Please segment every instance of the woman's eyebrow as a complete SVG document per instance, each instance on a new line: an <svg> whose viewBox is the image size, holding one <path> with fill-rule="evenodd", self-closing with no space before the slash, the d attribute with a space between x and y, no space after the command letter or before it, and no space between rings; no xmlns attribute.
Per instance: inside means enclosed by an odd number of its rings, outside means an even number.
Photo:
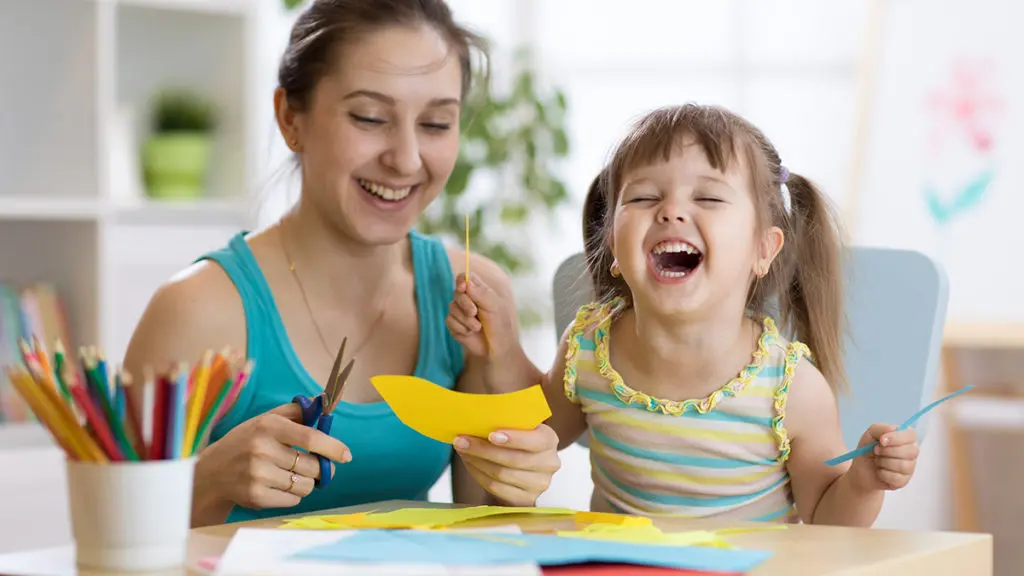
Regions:
<svg viewBox="0 0 1024 576"><path fill-rule="evenodd" d="M380 92L369 90L361 89L350 92L343 97L342 100L348 100L360 97L370 98L391 106L395 105L395 99L388 95ZM449 97L433 98L428 103L428 107L436 107L461 104L459 98Z"/></svg>

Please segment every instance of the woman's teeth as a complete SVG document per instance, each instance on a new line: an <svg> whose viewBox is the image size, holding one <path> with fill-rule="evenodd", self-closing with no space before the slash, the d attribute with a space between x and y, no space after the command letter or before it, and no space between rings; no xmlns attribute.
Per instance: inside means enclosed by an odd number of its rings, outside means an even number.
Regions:
<svg viewBox="0 0 1024 576"><path fill-rule="evenodd" d="M357 181L364 190L374 195L383 200L395 202L405 199L411 192L413 188L412 186L394 189L368 180L358 179Z"/></svg>

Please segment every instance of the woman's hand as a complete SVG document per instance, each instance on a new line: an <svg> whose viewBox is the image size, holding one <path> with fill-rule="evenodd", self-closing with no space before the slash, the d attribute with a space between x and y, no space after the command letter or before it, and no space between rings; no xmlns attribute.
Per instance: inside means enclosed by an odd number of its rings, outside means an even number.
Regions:
<svg viewBox="0 0 1024 576"><path fill-rule="evenodd" d="M509 309L511 304L502 300L494 290L490 287L476 274L471 274L468 286L464 274L459 274L456 278L456 288L446 321L447 326L455 339L464 346L469 354L480 357L493 356L502 357L519 345L515 335L515 312Z"/></svg>
<svg viewBox="0 0 1024 576"><path fill-rule="evenodd" d="M554 430L544 423L533 430L513 430L493 432L488 439L466 436L456 437L454 445L471 476L487 491L509 506L535 506L538 498L550 485L552 476L559 470L561 464L557 449L558 438Z"/></svg>
<svg viewBox="0 0 1024 576"><path fill-rule="evenodd" d="M300 448L326 457L335 462L345 463L351 460L351 454L345 445L332 437L301 423L301 410L298 405L290 403L242 423L202 451L196 466L193 501L193 525L222 523L234 505L252 509L292 507L313 491L314 481L320 477L318 458L295 448Z"/></svg>

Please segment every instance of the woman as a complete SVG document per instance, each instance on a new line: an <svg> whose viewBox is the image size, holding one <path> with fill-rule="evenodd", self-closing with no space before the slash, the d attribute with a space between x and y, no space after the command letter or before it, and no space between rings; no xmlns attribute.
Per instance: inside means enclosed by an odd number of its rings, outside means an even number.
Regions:
<svg viewBox="0 0 1024 576"><path fill-rule="evenodd" d="M502 365L518 365L497 349L488 355L465 355L444 325L455 288L453 269L466 255L410 230L422 212L441 192L458 156L460 103L471 86L471 50L484 48L480 39L454 23L444 0L315 0L296 22L280 66L274 104L280 132L297 158L302 178L301 200L279 222L255 234L239 233L224 249L208 254L160 288L148 306L132 339L124 363L129 371L140 374L144 366L197 358L207 349L244 349L257 366L246 388L211 437L196 466L192 518L195 526L393 499L422 499L451 462L455 501L533 506L559 466L556 437L549 427L495 434L490 439L460 438L454 443L461 456L453 459L451 447L421 436L401 424L368 380L376 374L412 374L460 391L483 393ZM326 383L339 343L347 336L347 356L356 358L329 436L302 425L298 407L289 402L295 394L317 395ZM492 261L473 255L472 271L503 298L511 298L509 280ZM325 455L337 464L331 484L314 491L318 461L304 451Z"/></svg>

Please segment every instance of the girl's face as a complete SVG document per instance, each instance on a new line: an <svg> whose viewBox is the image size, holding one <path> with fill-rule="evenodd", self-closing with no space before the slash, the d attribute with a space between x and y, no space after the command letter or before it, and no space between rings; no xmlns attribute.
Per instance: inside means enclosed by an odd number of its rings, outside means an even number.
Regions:
<svg viewBox="0 0 1024 576"><path fill-rule="evenodd" d="M293 137L301 154L303 193L330 222L355 239L370 245L391 244L405 236L428 205L440 194L458 156L461 79L460 59L441 35L429 27L412 28L396 27L379 31L340 49L335 68L318 83L306 110L301 113L290 112L279 98L278 112L286 138Z"/></svg>
<svg viewBox="0 0 1024 576"><path fill-rule="evenodd" d="M723 304L744 306L752 277L766 268L782 246L782 231L775 227L762 235L757 233L757 219L745 160L738 161L725 173L713 168L701 147L687 140L682 148L667 161L640 168L625 174L615 209L612 240L612 250L622 276L631 288L634 301L646 308L665 314L680 315L702 314Z"/></svg>

